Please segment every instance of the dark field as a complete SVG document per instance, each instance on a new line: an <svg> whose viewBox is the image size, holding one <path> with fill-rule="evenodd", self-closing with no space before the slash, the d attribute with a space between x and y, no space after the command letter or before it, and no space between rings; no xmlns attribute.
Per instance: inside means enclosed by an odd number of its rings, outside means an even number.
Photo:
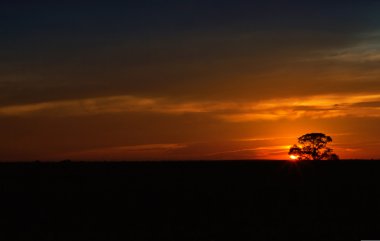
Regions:
<svg viewBox="0 0 380 241"><path fill-rule="evenodd" d="M249 240L269 241L280 240L319 240L323 241L342 240L380 239L380 161L305 162L301 163L258 161L252 162L231 161L226 162L94 163L52 163L0 164L0 190L1 196L0 225L0 240L34 240L38 241L51 240L101 240L108 241L119 240L144 241L163 240L167 241L226 240L232 241Z"/></svg>

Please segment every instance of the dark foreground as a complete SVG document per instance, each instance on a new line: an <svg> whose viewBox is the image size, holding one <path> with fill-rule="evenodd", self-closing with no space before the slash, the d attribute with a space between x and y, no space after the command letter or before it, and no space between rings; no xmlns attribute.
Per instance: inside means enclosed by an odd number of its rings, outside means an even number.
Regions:
<svg viewBox="0 0 380 241"><path fill-rule="evenodd" d="M276 162L177 162L155 163L60 163L0 164L0 240L34 240L38 241L51 240L102 240L106 241L121 240L141 241L160 240L168 241L225 240L233 241L248 240L270 241L281 240L319 240L323 241L342 240L380 239L380 161L341 161L339 162L302 163Z"/></svg>

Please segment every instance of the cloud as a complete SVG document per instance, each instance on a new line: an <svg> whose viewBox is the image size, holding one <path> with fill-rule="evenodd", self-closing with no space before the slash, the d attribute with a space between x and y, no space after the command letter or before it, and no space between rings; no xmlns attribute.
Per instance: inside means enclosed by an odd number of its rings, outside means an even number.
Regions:
<svg viewBox="0 0 380 241"><path fill-rule="evenodd" d="M56 101L22 105L5 106L0 108L0 116L27 116L31 115L54 116L71 116L94 115L112 113L126 113L130 112L159 113L169 115L206 113L216 118L232 122L239 122L261 120L270 120L289 119L310 118L314 119L323 118L331 118L347 116L354 117L380 117L380 94L360 94L355 95L323 95L293 98L270 99L253 102L205 101L193 101L189 102L166 98L151 98L131 96L116 96L74 100L64 101Z"/></svg>
<svg viewBox="0 0 380 241"><path fill-rule="evenodd" d="M0 107L0 115L7 116L21 116L37 114L50 115L48 114L69 116L76 115L92 115L108 113L135 112L153 112L171 114L191 113L214 112L226 110L234 107L234 104L230 103L206 102L176 102L161 98L150 98L130 96L113 96L109 97L104 97L83 99L63 101L55 101L21 105L16 105Z"/></svg>
<svg viewBox="0 0 380 241"><path fill-rule="evenodd" d="M265 146L260 146L248 148L235 149L233 150L217 152L208 154L207 157L210 158L219 158L223 157L228 159L228 157L231 158L237 157L240 159L254 159L252 158L259 159L281 159L287 156L288 151L290 146L288 145L275 146L273 145L269 145Z"/></svg>
<svg viewBox="0 0 380 241"><path fill-rule="evenodd" d="M352 105L354 107L365 107L376 108L380 108L380 101L369 101L365 102L359 102Z"/></svg>
<svg viewBox="0 0 380 241"><path fill-rule="evenodd" d="M143 159L147 160L160 159L168 159L167 153L174 150L186 148L186 144L170 143L158 143L160 144L155 144L133 145L125 146L107 147L90 149L84 150L65 153L60 153L52 155L48 158L55 159L64 156L71 159L78 160L86 160L90 159L99 160L127 160L125 159L134 160L138 160Z"/></svg>
<svg viewBox="0 0 380 241"><path fill-rule="evenodd" d="M340 48L335 49L325 56L325 59L341 61L348 62L376 62L380 61L380 43L379 45L380 36L378 32L370 32L368 33L362 34L357 37L358 41L351 46Z"/></svg>
<svg viewBox="0 0 380 241"><path fill-rule="evenodd" d="M275 30L259 29L252 30L248 29L241 30L234 28L209 30L191 30L163 36L142 37L135 39L121 38L111 38L92 44L93 37L87 41L72 41L78 44L67 44L67 39L53 40L49 37L50 42L42 44L39 37L35 46L25 44L22 49L12 41L8 41L10 46L4 48L2 62L0 59L0 85L3 91L0 101L0 105L35 103L54 100L88 98L95 96L115 96L119 95L146 96L171 96L180 98L203 99L234 99L256 100L262 97L289 96L297 94L300 89L315 94L324 93L334 87L336 91L357 90L356 86L343 86L335 80L344 77L341 72L350 74L347 79L354 79L368 75L371 63L364 65L354 73L350 65L356 63L351 61L334 61L343 64L341 70L330 64L333 58L347 59L347 55L363 55L360 51L365 47L356 47L363 41L347 33L334 32L315 29L292 30L279 28ZM373 90L362 84L361 88L369 91ZM379 72L374 72L371 78L379 76ZM324 84L330 88L318 88ZM303 61L310 58L313 62ZM372 71L378 70L377 65ZM369 44L364 44L368 50ZM287 88L277 88L284 85Z"/></svg>
<svg viewBox="0 0 380 241"><path fill-rule="evenodd" d="M294 137L290 136L286 137L258 137L248 138L238 139L235 141L250 142L254 142L267 141L271 141L285 139L294 139Z"/></svg>
<svg viewBox="0 0 380 241"><path fill-rule="evenodd" d="M310 118L314 119L325 118L332 118L348 116L353 117L380 117L380 109L374 104L380 99L380 95L376 94L363 94L359 95L326 95L312 96L300 98L289 98L266 100L253 105L252 112L244 112L221 115L225 120L235 122L240 122L258 120L270 120L289 119ZM366 106L362 104L366 102ZM368 106L370 102L372 106Z"/></svg>

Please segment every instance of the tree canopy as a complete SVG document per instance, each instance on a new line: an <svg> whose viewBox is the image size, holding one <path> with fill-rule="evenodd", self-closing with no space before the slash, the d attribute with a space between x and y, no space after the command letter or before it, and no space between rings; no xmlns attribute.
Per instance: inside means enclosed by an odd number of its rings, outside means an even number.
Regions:
<svg viewBox="0 0 380 241"><path fill-rule="evenodd" d="M327 147L328 143L332 142L332 138L322 133L310 133L302 136L298 138L298 145L294 144L289 150L289 155L297 157L297 159L302 160L337 160L340 158L335 154L331 148Z"/></svg>

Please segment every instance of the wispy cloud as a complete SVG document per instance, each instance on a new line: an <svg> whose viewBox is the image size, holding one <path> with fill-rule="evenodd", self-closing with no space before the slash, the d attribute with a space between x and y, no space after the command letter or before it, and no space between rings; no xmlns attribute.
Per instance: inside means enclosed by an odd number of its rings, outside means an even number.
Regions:
<svg viewBox="0 0 380 241"><path fill-rule="evenodd" d="M221 115L221 117L228 121L236 122L258 120L268 120L289 119L310 118L314 119L323 118L331 118L348 116L357 117L380 117L380 109L377 104L380 99L380 94L362 94L360 95L322 95L297 98L287 98L267 100L251 104L251 111L247 111L245 110L238 113L232 113Z"/></svg>
<svg viewBox="0 0 380 241"><path fill-rule="evenodd" d="M53 159L57 157L61 157L63 156L77 160L86 159L96 159L98 160L102 158L105 160L115 160L138 159L145 159L147 160L152 159L169 158L165 154L171 151L185 148L188 146L184 144L172 143L161 143L157 144L130 145L126 146L104 147L83 150L79 151L64 153L58 153L49 157Z"/></svg>
<svg viewBox="0 0 380 241"><path fill-rule="evenodd" d="M235 156L239 156L239 158L243 158L252 159L254 158L259 159L270 159L283 158L287 156L287 153L290 146L286 145L280 145L272 146L274 145L270 145L266 146L261 146L250 148L244 148L226 151L217 152L208 154L207 156L213 158L211 157Z"/></svg>
<svg viewBox="0 0 380 241"><path fill-rule="evenodd" d="M353 48L341 50L336 52L332 53L325 57L326 60L334 60L348 62L371 62L380 61L380 45L376 45L372 44L373 45L366 45L358 46Z"/></svg>
<svg viewBox="0 0 380 241"><path fill-rule="evenodd" d="M375 62L380 61L380 43L379 45L380 36L379 32L367 32L357 36L357 42L353 45L338 49L330 50L317 54L319 56L323 57L315 59L313 60L329 60L343 62L353 62L357 63L370 62Z"/></svg>
<svg viewBox="0 0 380 241"><path fill-rule="evenodd" d="M202 113L206 113L216 118L231 122L239 122L261 120L295 119L302 118L332 118L348 116L357 117L380 117L380 94L337 94L333 95L322 95L291 98L272 99L252 102L196 101L189 102L166 98L151 98L131 96L118 96L83 99L64 101L56 101L22 105L6 106L0 108L0 116L17 116L40 115L66 116L91 115L110 113L150 112L174 115L189 113L197 114Z"/></svg>
<svg viewBox="0 0 380 241"><path fill-rule="evenodd" d="M248 138L236 139L236 141L247 142L253 142L266 141L270 141L286 139L294 139L294 136L291 136L287 137L258 137Z"/></svg>
<svg viewBox="0 0 380 241"><path fill-rule="evenodd" d="M206 102L178 102L164 98L151 98L131 96L117 96L93 98L82 99L74 100L56 101L19 105L8 106L0 107L0 115L6 115L10 116L14 115L23 116L21 115L42 114L69 115L86 115L108 113L131 112L154 112L171 114L192 113L213 112L222 111L228 109L233 109L236 105L232 103Z"/></svg>

